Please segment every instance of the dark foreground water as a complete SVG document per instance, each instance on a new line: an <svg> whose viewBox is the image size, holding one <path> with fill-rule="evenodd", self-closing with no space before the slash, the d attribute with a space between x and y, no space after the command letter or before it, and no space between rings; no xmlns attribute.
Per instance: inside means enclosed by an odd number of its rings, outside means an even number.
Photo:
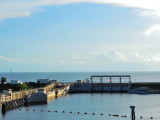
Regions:
<svg viewBox="0 0 160 120"><path fill-rule="evenodd" d="M143 120L150 120L151 115L156 120L160 119L160 95L156 94L157 95L146 95L124 94L116 94L102 93L104 94L98 93L90 93L86 94L73 94L65 96L55 99L51 101L46 105L39 105L35 106L23 107L22 106L21 111L18 109L10 111L9 111L4 115L0 114L0 119L3 120L130 120L130 110L129 106L131 105L135 105L136 107L136 120L137 120L141 119L138 117L143 116ZM127 118L115 117L108 116L108 114L128 115L127 116ZM85 112L89 113L86 115L83 113ZM95 115L91 115L94 111ZM100 113L104 113L101 117ZM51 112L54 111L56 110L59 112ZM30 111L26 111L27 108ZM48 110L52 110L49 113ZM65 110L65 113L61 112ZM72 111L74 113L68 113ZM81 112L78 115L77 112ZM35 109L37 111L32 111ZM40 111L43 110L43 112Z"/></svg>

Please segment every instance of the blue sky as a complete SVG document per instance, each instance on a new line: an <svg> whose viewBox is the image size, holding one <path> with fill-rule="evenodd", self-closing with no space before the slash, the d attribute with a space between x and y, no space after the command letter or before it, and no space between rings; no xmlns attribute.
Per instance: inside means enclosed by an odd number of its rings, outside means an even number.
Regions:
<svg viewBox="0 0 160 120"><path fill-rule="evenodd" d="M0 50L0 72L9 71L11 67L14 72L62 72L93 71L160 71L160 65L160 8L159 10L160 1L158 0L113 0L79 0L75 1L71 0L31 0L0 0L0 41L1 45Z"/></svg>

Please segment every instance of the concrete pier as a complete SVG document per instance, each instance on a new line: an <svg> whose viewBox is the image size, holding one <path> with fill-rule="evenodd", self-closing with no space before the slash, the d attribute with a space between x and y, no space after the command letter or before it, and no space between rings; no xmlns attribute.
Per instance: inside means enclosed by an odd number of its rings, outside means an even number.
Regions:
<svg viewBox="0 0 160 120"><path fill-rule="evenodd" d="M29 102L26 98L30 98L28 100L31 100L31 102L36 103L47 103L47 100L53 97L56 97L64 95L69 92L68 91L70 85L64 86L65 87L55 88L55 84L50 84L46 86L39 89L42 90L46 91L45 92L41 92L41 91L38 93L38 89L26 90L22 91L12 92L4 93L0 94L0 101L2 108L2 112L4 113L9 110L15 109L22 106L27 102Z"/></svg>
<svg viewBox="0 0 160 120"><path fill-rule="evenodd" d="M120 87L119 83L111 83L113 84L107 83L101 83L103 84L99 83L75 83L71 86L70 87L69 92L71 93L86 92L125 92L127 93L129 89L129 83L122 83Z"/></svg>
<svg viewBox="0 0 160 120"><path fill-rule="evenodd" d="M68 85L66 86L65 86L58 88L53 88L55 89L51 88L54 90L46 91L46 89L44 88L42 88L38 90L38 92L32 94L27 96L26 99L26 103L29 104L36 104L45 103L45 104L47 103L49 99L56 98L60 96L62 96L66 94L66 92L67 94L70 86Z"/></svg>
<svg viewBox="0 0 160 120"><path fill-rule="evenodd" d="M23 98L25 98L25 96L30 95L37 92L39 90L37 89L30 89L32 90L27 90L17 91L9 93L1 93L0 96L0 102L1 104L5 102L11 101ZM53 89L55 85L56 84L50 84L44 87L41 88L44 89L45 89L47 93Z"/></svg>
<svg viewBox="0 0 160 120"><path fill-rule="evenodd" d="M75 92L73 93L80 92L128 92L131 81L130 76L128 75L93 75L92 77L91 75L90 82L80 82L74 83L74 84L70 86L70 88L69 92Z"/></svg>

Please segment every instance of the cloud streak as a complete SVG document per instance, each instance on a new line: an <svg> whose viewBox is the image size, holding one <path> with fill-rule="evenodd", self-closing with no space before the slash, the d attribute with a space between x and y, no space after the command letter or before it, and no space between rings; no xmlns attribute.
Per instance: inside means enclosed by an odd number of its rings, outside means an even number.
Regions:
<svg viewBox="0 0 160 120"><path fill-rule="evenodd" d="M155 25L149 28L145 31L145 33L147 36L151 36L152 35L160 32L160 24L156 24L158 25Z"/></svg>
<svg viewBox="0 0 160 120"><path fill-rule="evenodd" d="M29 16L33 14L35 12L41 7L43 6L56 5L60 5L76 3L84 2L87 3L104 4L109 4L113 6L128 7L132 8L137 9L137 12L139 12L141 16L148 15L160 16L160 1L158 0L1 0L0 3L0 18L1 20L9 18L21 17L25 16Z"/></svg>
<svg viewBox="0 0 160 120"><path fill-rule="evenodd" d="M0 56L0 60L1 60L12 63L19 62L21 60L17 59L9 58L4 56Z"/></svg>
<svg viewBox="0 0 160 120"><path fill-rule="evenodd" d="M140 54L136 51L132 52L122 52L115 50L100 50L96 51L90 53L97 58L100 58L96 60L102 61L106 61L107 64L107 62L110 63L133 63L137 62L135 63L148 62L146 63L151 62L160 62L160 53L158 53L147 55Z"/></svg>
<svg viewBox="0 0 160 120"><path fill-rule="evenodd" d="M131 61L127 58L126 59L126 55L123 53L119 51L115 50L97 50L99 51L95 51L91 52L91 54L99 58L101 57L101 59L103 55L104 56L103 59L105 59L107 62L112 63L127 62Z"/></svg>
<svg viewBox="0 0 160 120"><path fill-rule="evenodd" d="M62 58L59 62L61 64L85 64L85 61L81 59L84 59L82 57L80 60L80 58L76 56L73 54L71 55L69 55Z"/></svg>

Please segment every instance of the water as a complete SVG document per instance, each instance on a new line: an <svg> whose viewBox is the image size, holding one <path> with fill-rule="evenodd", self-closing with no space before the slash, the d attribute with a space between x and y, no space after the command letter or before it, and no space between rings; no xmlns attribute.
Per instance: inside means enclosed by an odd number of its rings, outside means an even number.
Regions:
<svg viewBox="0 0 160 120"><path fill-rule="evenodd" d="M37 79L47 78L52 79L56 79L60 81L61 82L73 82L77 80L86 80L86 78L90 78L91 75L131 75L131 78L132 82L160 82L160 72L11 72L13 73L6 72L2 73L1 71L0 76L1 77L6 77L10 82L10 79L15 80L21 80L23 82L30 81L34 81L35 83Z"/></svg>
<svg viewBox="0 0 160 120"><path fill-rule="evenodd" d="M90 93L86 94L70 94L66 96L60 97L61 98L51 100L47 105L38 105L26 107L21 107L21 111L18 109L10 111L9 111L4 115L0 114L0 119L3 120L59 120L113 120L130 120L130 105L135 105L136 107L136 120L137 120L141 119L138 117L143 116L143 120L149 120L152 115L156 120L160 119L160 114L159 116L160 110L160 96L159 94L145 95L125 94L107 93ZM80 79L84 80L91 75L123 75L121 74L131 75L132 81L140 82L160 82L160 72L127 72L107 73L103 72L99 73L95 72L71 73L54 73L19 73L15 72L17 73L11 73L11 75L8 73L0 73L0 77L5 76L9 79L10 79L10 77L14 79L18 79L24 82L27 81L36 81L36 79L43 78L57 79L62 82L72 82L76 80ZM127 118L118 117L114 117L108 116L108 114L112 114L127 115ZM54 111L56 110L59 112L48 112L48 110ZM87 116L86 114L85 116L84 112L88 112ZM64 109L65 113L61 113ZM93 111L96 115L92 115ZM100 113L103 113L103 116L100 115ZM39 111L41 110L45 110L43 112ZM27 108L30 111L26 111ZM78 115L77 112L81 112ZM74 113L69 113L71 111ZM32 110L36 109L36 111Z"/></svg>
<svg viewBox="0 0 160 120"><path fill-rule="evenodd" d="M46 105L38 105L36 106L22 107L20 112L20 109L9 111L4 115L0 115L0 119L5 120L58 120L107 120L105 119L112 120L129 120L130 118L130 110L129 106L131 105L135 105L136 107L136 111L135 109L137 119L136 120L141 116L143 116L143 119L148 120L149 120L151 116L155 119L160 119L160 107L159 109L160 103L160 95L143 95L127 94L123 94L95 93L90 93L86 94L73 94L61 97L57 99L55 99L51 101ZM127 115L127 118L115 117L111 117L107 115L109 114ZM48 110L54 111L56 110L59 112L48 112ZM89 113L86 115L83 113L85 112ZM94 111L95 115L91 115ZM100 115L100 113L103 113L103 116ZM43 112L39 111L41 110L45 110ZM27 108L30 111L26 111ZM62 111L66 111L63 114ZM77 112L81 112L78 115ZM71 111L74 113L69 113ZM36 109L36 111L32 110Z"/></svg>

